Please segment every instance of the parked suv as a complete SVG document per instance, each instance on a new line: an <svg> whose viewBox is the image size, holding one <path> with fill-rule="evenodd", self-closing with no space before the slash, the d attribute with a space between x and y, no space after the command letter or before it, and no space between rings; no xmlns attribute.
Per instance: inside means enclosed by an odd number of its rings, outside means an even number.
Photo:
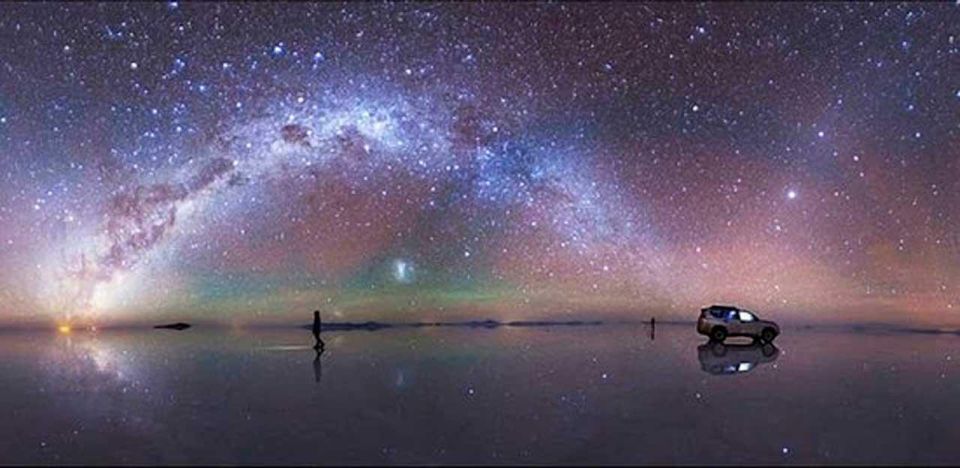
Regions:
<svg viewBox="0 0 960 468"><path fill-rule="evenodd" d="M697 325L697 331L701 334L709 336L711 340L722 342L729 336L745 336L760 340L768 343L773 341L780 332L779 326L774 322L760 319L752 312L731 306L714 305L702 309Z"/></svg>

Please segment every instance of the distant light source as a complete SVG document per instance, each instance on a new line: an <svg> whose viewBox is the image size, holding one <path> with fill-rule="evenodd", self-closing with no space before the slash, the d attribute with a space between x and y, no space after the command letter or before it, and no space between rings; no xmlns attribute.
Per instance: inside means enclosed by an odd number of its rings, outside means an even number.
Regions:
<svg viewBox="0 0 960 468"><path fill-rule="evenodd" d="M798 194L795 190L789 190L787 193L787 198L792 200L797 198Z"/></svg>
<svg viewBox="0 0 960 468"><path fill-rule="evenodd" d="M400 283L409 283L413 280L414 270L414 265L409 261L402 259L398 259L394 261L393 268L393 276L395 280Z"/></svg>
<svg viewBox="0 0 960 468"><path fill-rule="evenodd" d="M63 334L69 334L71 331L71 327L68 325L61 325L58 327L58 331Z"/></svg>

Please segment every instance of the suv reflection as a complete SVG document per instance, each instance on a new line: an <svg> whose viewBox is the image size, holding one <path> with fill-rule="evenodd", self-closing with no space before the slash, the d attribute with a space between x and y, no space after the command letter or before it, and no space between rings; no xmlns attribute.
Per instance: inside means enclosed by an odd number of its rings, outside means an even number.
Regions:
<svg viewBox="0 0 960 468"><path fill-rule="evenodd" d="M750 344L728 344L712 341L701 345L697 348L701 369L705 372L717 375L739 374L749 372L760 364L774 362L779 354L779 349L771 343L754 342Z"/></svg>

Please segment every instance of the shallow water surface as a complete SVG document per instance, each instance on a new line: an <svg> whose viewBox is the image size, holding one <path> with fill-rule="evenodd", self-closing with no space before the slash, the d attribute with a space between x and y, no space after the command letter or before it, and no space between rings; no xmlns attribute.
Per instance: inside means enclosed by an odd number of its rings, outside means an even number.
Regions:
<svg viewBox="0 0 960 468"><path fill-rule="evenodd" d="M722 348L706 346L690 325L658 325L654 341L647 326L468 329L414 329L325 333L326 349L317 361L308 330L209 330L72 333L5 333L0 336L0 415L0 463L291 463L295 464L410 463L959 463L960 374L954 357L960 338L946 335L874 334L784 330L776 348L730 344Z"/></svg>

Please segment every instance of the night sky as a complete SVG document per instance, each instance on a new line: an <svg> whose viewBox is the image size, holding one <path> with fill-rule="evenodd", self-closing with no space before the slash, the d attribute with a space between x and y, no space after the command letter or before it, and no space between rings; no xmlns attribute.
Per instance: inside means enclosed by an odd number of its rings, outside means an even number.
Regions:
<svg viewBox="0 0 960 468"><path fill-rule="evenodd" d="M894 4L598 4L390 4L186 3L0 4L0 322L7 324L82 322L103 324L176 318L234 323L306 322L314 308L332 320L603 319L695 318L699 308L716 302L737 304L779 321L960 324L960 6L954 3Z"/></svg>

